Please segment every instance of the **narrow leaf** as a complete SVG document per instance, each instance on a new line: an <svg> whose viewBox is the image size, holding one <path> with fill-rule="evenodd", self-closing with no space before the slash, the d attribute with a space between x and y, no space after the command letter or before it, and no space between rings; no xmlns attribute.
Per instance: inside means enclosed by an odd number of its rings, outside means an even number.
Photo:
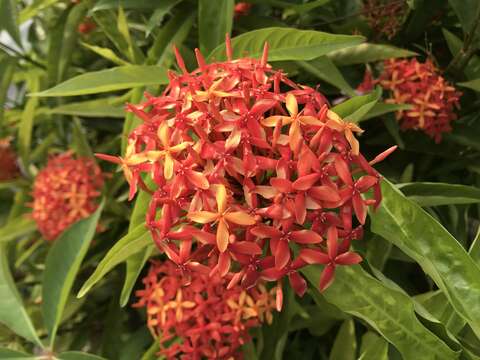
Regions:
<svg viewBox="0 0 480 360"><path fill-rule="evenodd" d="M27 216L23 215L11 220L4 226L0 228L0 244L6 242L19 238L23 236L27 235L36 230L36 224L33 219Z"/></svg>
<svg viewBox="0 0 480 360"><path fill-rule="evenodd" d="M327 56L338 66L343 66L357 64L362 64L372 62L376 62L392 58L416 56L418 53L388 45L364 43L362 44L331 52Z"/></svg>
<svg viewBox="0 0 480 360"><path fill-rule="evenodd" d="M366 95L358 96L352 98L344 102L333 107L331 110L336 113L341 117L351 122L359 123L364 117L376 104L381 96L381 89L377 86L376 90Z"/></svg>
<svg viewBox="0 0 480 360"><path fill-rule="evenodd" d="M225 39L225 33L230 35L232 28L234 4L234 0L218 0L214 1L208 0L198 0L198 18L199 36L200 50L205 54L207 54L216 47L223 43Z"/></svg>
<svg viewBox="0 0 480 360"><path fill-rule="evenodd" d="M355 336L355 327L353 319L349 319L344 321L339 330L335 339L329 358L329 360L356 360L356 352L357 344Z"/></svg>
<svg viewBox="0 0 480 360"><path fill-rule="evenodd" d="M58 327L61 320L66 303L82 261L95 234L97 225L103 206L103 201L93 215L87 218L81 220L72 225L66 230L62 234L54 243L48 253L45 265L45 270L43 278L43 298L42 309L46 326L50 336L50 344L53 345Z"/></svg>
<svg viewBox="0 0 480 360"><path fill-rule="evenodd" d="M82 297L99 281L112 269L117 265L127 260L131 256L139 252L152 243L151 237L143 223L131 231L117 242L104 257L97 267L94 272L84 284L78 293L78 297Z"/></svg>
<svg viewBox="0 0 480 360"><path fill-rule="evenodd" d="M44 91L30 94L32 96L72 96L99 93L126 89L140 86L166 84L168 81L165 71L162 67L156 66L131 65L127 66L116 67L109 69L86 73L68 80L54 87Z"/></svg>
<svg viewBox="0 0 480 360"><path fill-rule="evenodd" d="M362 336L361 348L359 360L388 360L388 343L381 337L371 331L369 331Z"/></svg>
<svg viewBox="0 0 480 360"><path fill-rule="evenodd" d="M119 99L120 98L115 97L111 98L104 98L70 103L53 108L48 110L48 113L53 114L57 114L87 117L118 118L122 118L126 115L122 105L118 103Z"/></svg>
<svg viewBox="0 0 480 360"><path fill-rule="evenodd" d="M413 200L421 206L433 206L457 204L465 204L480 203L480 189L472 186L442 183L418 182L412 183L398 184L397 187L411 200Z"/></svg>

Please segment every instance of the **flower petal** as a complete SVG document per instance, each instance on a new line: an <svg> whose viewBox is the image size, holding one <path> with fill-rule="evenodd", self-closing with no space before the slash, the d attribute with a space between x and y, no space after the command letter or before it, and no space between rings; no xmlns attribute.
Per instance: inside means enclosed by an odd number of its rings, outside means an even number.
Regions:
<svg viewBox="0 0 480 360"><path fill-rule="evenodd" d="M195 211L197 212L192 212L187 214L187 218L188 218L192 221L203 224L209 223L214 221L220 216L216 213L205 211Z"/></svg>
<svg viewBox="0 0 480 360"><path fill-rule="evenodd" d="M250 231L252 234L260 238L277 238L282 236L282 232L275 228L275 227L262 224L258 224L257 226L251 228Z"/></svg>
<svg viewBox="0 0 480 360"><path fill-rule="evenodd" d="M249 225L253 225L256 223L255 218L243 211L237 211L235 212L230 212L225 214L224 217L227 221L240 225L248 226Z"/></svg>
<svg viewBox="0 0 480 360"><path fill-rule="evenodd" d="M237 252L242 254L251 255L260 255L262 254L262 250L258 244L254 242L250 241L240 241L234 243L230 245L230 249L234 252Z"/></svg>
<svg viewBox="0 0 480 360"><path fill-rule="evenodd" d="M291 286L294 290L297 295L301 297L304 295L307 289L307 285L305 279L297 272L291 272L289 276L289 282Z"/></svg>
<svg viewBox="0 0 480 360"><path fill-rule="evenodd" d="M294 181L292 185L295 190L300 191L305 191L311 188L318 180L321 176L321 174L317 173L314 173L300 177L296 180Z"/></svg>
<svg viewBox="0 0 480 360"><path fill-rule="evenodd" d="M313 244L320 243L324 240L323 239L319 234L313 231L309 230L298 230L300 231L295 231L291 232L290 237L290 239L297 243L302 244Z"/></svg>
<svg viewBox="0 0 480 360"><path fill-rule="evenodd" d="M358 254L353 252L345 252L345 253L338 255L335 259L335 263L341 265L351 265L360 263L362 261L362 257Z"/></svg>
<svg viewBox="0 0 480 360"><path fill-rule="evenodd" d="M305 248L300 250L299 257L303 260L308 264L329 264L331 261L329 256L325 253L319 250L315 250L307 248Z"/></svg>
<svg viewBox="0 0 480 360"><path fill-rule="evenodd" d="M193 185L201 189L205 190L209 188L209 182L206 176L203 174L199 172L191 170L186 171L186 179Z"/></svg>
<svg viewBox="0 0 480 360"><path fill-rule="evenodd" d="M292 117L295 117L298 113L298 104L296 98L293 94L289 93L286 97L286 107L289 113Z"/></svg>
<svg viewBox="0 0 480 360"><path fill-rule="evenodd" d="M278 269L282 269L287 265L289 261L291 256L290 249L288 243L288 241L284 240L280 240L277 244L275 254L274 253L275 259L275 267Z"/></svg>
<svg viewBox="0 0 480 360"><path fill-rule="evenodd" d="M229 234L228 227L224 220L220 219L217 225L217 235L216 233L217 246L219 250L221 253L225 252L228 246L229 240Z"/></svg>
<svg viewBox="0 0 480 360"><path fill-rule="evenodd" d="M365 222L367 214L367 206L366 206L364 201L359 193L355 193L352 198L352 202L355 214L358 220L362 225L366 223Z"/></svg>
<svg viewBox="0 0 480 360"><path fill-rule="evenodd" d="M334 264L328 264L324 269L322 272L320 279L319 286L319 291L323 291L329 287L332 283L334 278L335 266Z"/></svg>
<svg viewBox="0 0 480 360"><path fill-rule="evenodd" d="M331 259L333 259L337 256L338 252L338 231L336 227L334 226L330 226L327 231L327 242L328 254Z"/></svg>
<svg viewBox="0 0 480 360"><path fill-rule="evenodd" d="M214 191L216 191L216 198L218 213L222 214L223 213L225 212L227 205L227 198L226 187L222 184L216 184L214 188Z"/></svg>
<svg viewBox="0 0 480 360"><path fill-rule="evenodd" d="M309 189L308 194L308 195L317 200L329 202L335 202L340 201L340 197L338 193L333 189L331 187L322 185L323 186L316 186Z"/></svg>

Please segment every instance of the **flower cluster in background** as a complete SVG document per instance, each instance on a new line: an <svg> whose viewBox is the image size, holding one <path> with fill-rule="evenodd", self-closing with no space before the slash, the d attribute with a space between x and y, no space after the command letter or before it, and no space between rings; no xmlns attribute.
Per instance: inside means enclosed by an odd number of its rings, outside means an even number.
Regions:
<svg viewBox="0 0 480 360"><path fill-rule="evenodd" d="M15 153L11 147L10 138L0 139L0 181L7 181L15 179L19 174L19 169L17 163L17 158Z"/></svg>
<svg viewBox="0 0 480 360"><path fill-rule="evenodd" d="M402 129L418 129L423 131L437 142L441 142L442 134L452 130L451 122L458 119L454 109L459 107L459 99L462 93L457 90L443 78L430 59L423 63L414 59L390 59L384 62L384 69L378 80L379 84L385 89L390 91L391 95L386 101L387 103L402 104L408 104L413 107L408 110L399 110L396 115Z"/></svg>
<svg viewBox="0 0 480 360"><path fill-rule="evenodd" d="M398 32L401 28L408 9L407 4L405 0L363 0L363 10L362 12L374 34L378 35L382 35L388 39L392 39Z"/></svg>
<svg viewBox="0 0 480 360"><path fill-rule="evenodd" d="M98 201L104 181L102 173L99 167L92 159L84 158L75 159L69 151L51 158L43 169L36 176L33 188L32 216L36 223L39 230L45 239L51 241L56 239L68 226L81 219L87 217L95 211L98 205Z"/></svg>
<svg viewBox="0 0 480 360"><path fill-rule="evenodd" d="M145 288L136 292L140 300L133 306L138 307L146 307L147 317L147 324L150 330L160 343L161 347L161 353L169 359L185 358L194 359L206 358L213 359L231 359L240 355L239 351L240 346L249 341L249 328L260 326L262 322L272 323L272 312L275 308L275 297L272 290L268 291L262 284L248 290L243 289L238 285L226 290L226 280L218 275L212 276L198 272L193 273L190 278L185 278L174 262L166 261L161 263L154 262L143 281Z"/></svg>
<svg viewBox="0 0 480 360"><path fill-rule="evenodd" d="M308 264L326 264L319 286L323 290L332 282L335 266L360 263L361 257L350 250L351 241L361 237L368 206L378 206L381 200L380 176L371 166L389 154L393 147L369 163L360 152L359 144L353 133L362 133L358 126L344 121L330 110L323 95L311 88L297 84L288 79L283 72L274 70L267 63L267 46L260 60L245 58L233 61L231 47L227 40L227 62L206 64L201 54L196 52L199 69L189 73L177 51L177 60L183 74L169 73L170 84L159 98L148 95L145 103L127 107L144 121L130 135L125 157L98 154L101 158L120 164L130 185L130 199L139 187L153 194L145 221L158 248L168 256L186 275L196 271L207 272L229 278L228 289L240 283L245 289L254 286L259 279L281 282L282 278L288 278L293 289L301 296L306 290L306 282L297 270ZM206 264L199 259L198 253L209 253L219 261ZM156 185L156 189L148 189L140 175L148 173ZM362 195L371 189L373 194L369 200L363 200Z"/></svg>

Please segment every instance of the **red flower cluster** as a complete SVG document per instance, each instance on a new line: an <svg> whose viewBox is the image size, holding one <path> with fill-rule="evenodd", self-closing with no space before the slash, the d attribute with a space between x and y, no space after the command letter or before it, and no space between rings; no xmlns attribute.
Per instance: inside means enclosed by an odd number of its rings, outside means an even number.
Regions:
<svg viewBox="0 0 480 360"><path fill-rule="evenodd" d="M246 16L248 15L253 4L246 2L239 2L241 3L237 3L234 8L234 17L237 18L242 16Z"/></svg>
<svg viewBox="0 0 480 360"><path fill-rule="evenodd" d="M401 28L408 8L405 0L364 0L363 10L362 12L374 34L383 35L389 39L393 38Z"/></svg>
<svg viewBox="0 0 480 360"><path fill-rule="evenodd" d="M402 130L413 129L420 129L439 143L444 132L451 132L451 121L456 120L455 107L459 108L459 99L462 93L458 91L443 78L430 60L422 64L415 59L390 59L384 62L384 70L377 82L384 88L391 91L391 98L385 102L400 104L410 104L413 108L409 110L401 110L397 112L397 120L401 121Z"/></svg>
<svg viewBox="0 0 480 360"><path fill-rule="evenodd" d="M75 222L92 214L97 208L97 198L101 195L100 191L103 185L103 176L100 169L92 159L84 158L74 159L68 151L50 159L45 168L40 171L36 177L33 188L32 216L36 223L39 230L45 239L50 241L54 240L68 227Z"/></svg>
<svg viewBox="0 0 480 360"><path fill-rule="evenodd" d="M306 292L306 282L297 271L307 264L327 264L320 282L320 289L326 288L333 278L333 270L338 265L354 264L361 261L361 257L349 250L351 241L360 238L369 205L378 206L381 200L380 176L371 166L389 154L394 148L388 150L369 163L360 152L354 133L360 133L361 129L355 124L346 122L330 110L323 95L311 88L297 84L267 64L267 45L261 60L246 58L232 60L231 46L227 40L227 62L206 64L200 53L196 51L199 69L189 73L177 51L177 60L183 74L169 73L170 83L162 95L157 98L146 93L147 101L140 105L128 105L128 109L144 121L131 134L124 158L98 154L101 158L120 164L130 185L130 198L134 197L138 186L153 194L146 218L146 223L158 248L185 272L197 271L229 277L229 289L241 283L245 289L254 286L259 278L279 282L286 276L299 296ZM205 265L197 258L197 253L209 253L219 258L215 266ZM156 189L148 189L142 180L141 173L149 173L156 185ZM361 195L372 189L374 194L371 200L364 200ZM360 224L355 228L354 214Z"/></svg>
<svg viewBox="0 0 480 360"><path fill-rule="evenodd" d="M226 290L226 280L218 275L211 276L195 271L190 278L185 278L174 262L168 261L161 263L152 263L148 274L143 280L146 289L137 291L137 295L140 299L133 307L146 307L148 327L161 346L161 353L169 359L201 359L205 358L225 359L240 358L239 347L250 340L248 332L250 328L258 326L263 322L271 323L275 302L274 292L268 290L261 284L249 290L245 290L238 285ZM177 338L181 341L173 341Z"/></svg>
<svg viewBox="0 0 480 360"><path fill-rule="evenodd" d="M10 143L10 138L6 138L4 139L0 139L0 181L7 181L15 179L19 174L19 169L17 163L16 153L12 149Z"/></svg>

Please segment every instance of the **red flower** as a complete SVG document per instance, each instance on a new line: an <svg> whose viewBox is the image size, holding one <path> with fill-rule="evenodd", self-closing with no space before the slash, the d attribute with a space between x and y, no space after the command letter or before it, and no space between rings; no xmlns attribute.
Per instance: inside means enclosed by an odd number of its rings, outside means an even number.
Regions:
<svg viewBox="0 0 480 360"><path fill-rule="evenodd" d="M451 132L451 122L457 119L454 109L459 107L459 99L462 93L458 91L443 78L430 60L422 64L415 59L407 60L391 59L384 62L384 70L377 82L391 93L391 97L385 102L411 105L413 109L397 111L397 118L401 123L402 130L413 129L420 129L434 139L437 143L441 141L442 133Z"/></svg>
<svg viewBox="0 0 480 360"><path fill-rule="evenodd" d="M10 142L10 138L6 138L4 139L0 139L0 181L9 181L15 179L19 174L19 169L17 163L17 158L15 153L11 147Z"/></svg>
<svg viewBox="0 0 480 360"><path fill-rule="evenodd" d="M274 70L267 63L268 46L260 60L245 58L232 61L230 41L226 40L228 62L206 64L201 54L196 51L199 69L188 72L181 57L175 52L182 74L169 73L170 83L161 96L146 95L146 103L126 107L144 121L129 136L129 144L124 158L102 154L98 156L121 165L130 187L130 198L135 194L138 186L146 188L140 175L149 174L156 185L149 190L153 195L145 220L158 247L185 273L198 272L219 275L228 279L229 289L240 284L245 288L253 287L260 278L280 282L286 276L299 296L305 292L306 284L298 271L307 264L300 258L294 256L293 248L321 250L329 227L337 228L340 255L348 251L351 239L359 237L368 205L378 206L381 200L380 177L360 152L360 145L355 136L363 131L355 124L346 122L330 110L324 96L311 88L295 84L280 71ZM321 216L323 223L312 221L312 230L308 229L309 220L323 212L336 215ZM363 200L362 194L372 191L372 200ZM359 227L353 230L353 213L358 218ZM378 162L390 153L391 149L373 160ZM354 174L364 174L359 180L354 181ZM180 229L181 235L171 229ZM278 291L281 300L281 286Z"/></svg>
<svg viewBox="0 0 480 360"><path fill-rule="evenodd" d="M169 359L191 359L210 358L227 359L240 357L239 347L250 340L248 332L250 328L258 326L263 322L272 323L272 312L275 307L274 289L269 291L261 284L247 291L238 285L226 289L226 279L217 275L211 276L200 273L194 273L186 280L175 264L167 260L162 263L152 263L148 274L143 280L146 289L137 291L138 301L133 307L146 307L148 327L161 346L160 352ZM182 340L172 345L164 346L174 337Z"/></svg>
<svg viewBox="0 0 480 360"><path fill-rule="evenodd" d="M33 188L32 216L36 223L39 230L45 239L50 241L54 240L68 227L75 222L92 214L97 208L97 198L101 195L100 191L103 185L103 176L100 169L92 159L84 158L74 159L68 151L50 159L45 167L36 176Z"/></svg>

